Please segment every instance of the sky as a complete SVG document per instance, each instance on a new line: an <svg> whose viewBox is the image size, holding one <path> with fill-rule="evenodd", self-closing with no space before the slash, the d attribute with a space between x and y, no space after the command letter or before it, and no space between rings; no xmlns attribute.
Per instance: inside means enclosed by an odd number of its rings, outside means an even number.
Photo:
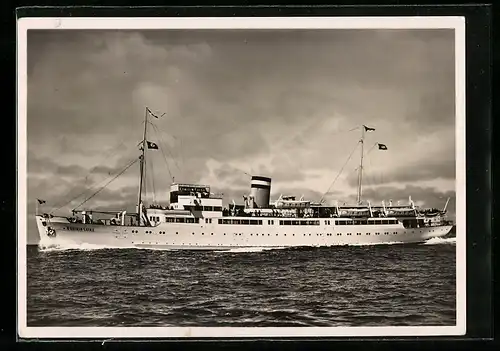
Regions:
<svg viewBox="0 0 500 351"><path fill-rule="evenodd" d="M37 198L47 201L38 210L66 215L139 156L138 144L142 139L146 106L160 118L148 117L147 139L158 144L160 150L147 150L146 203L166 204L171 181L211 185L213 192L223 192L226 202L241 202L250 189L250 174L272 177L272 199L287 194L318 201L324 196L328 204L356 201L357 175L361 152L359 145L362 124L376 129L365 134L363 185L363 199L376 204L388 200L407 202L409 196L420 206L443 207L447 197L451 197L448 210L453 219L455 211L455 76L454 31L449 29L362 30L348 29L317 30L189 30L112 31L92 30L28 30L28 216L34 215ZM138 161L81 207L133 211L138 197L139 167ZM29 243L38 242L34 220L28 219ZM387 151L377 150L376 143L386 144Z"/></svg>

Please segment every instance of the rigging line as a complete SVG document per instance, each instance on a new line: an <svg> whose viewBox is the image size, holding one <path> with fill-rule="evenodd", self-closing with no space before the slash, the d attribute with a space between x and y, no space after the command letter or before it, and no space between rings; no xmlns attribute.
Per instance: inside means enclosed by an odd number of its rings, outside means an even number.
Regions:
<svg viewBox="0 0 500 351"><path fill-rule="evenodd" d="M354 148L346 161L333 181L330 185L328 189L323 195L320 200L320 204L322 202L325 196L330 190L340 175L347 164L358 147L359 143L357 143L355 148Z"/></svg>
<svg viewBox="0 0 500 351"><path fill-rule="evenodd" d="M173 180L174 179L172 173L168 164L168 163L167 159L163 150L162 143L159 143L159 147L165 162L167 167L167 169L171 179ZM156 131L156 127L155 126L154 130L155 128L155 132ZM175 164L175 159L174 162ZM160 138L161 140L161 137Z"/></svg>
<svg viewBox="0 0 500 351"><path fill-rule="evenodd" d="M162 138L160 134L162 133L157 126L153 124L154 130L155 128L155 134L156 132L157 136L161 141L160 145L160 149L162 145L161 144L162 143L166 144ZM167 151L170 156L172 159L177 168L181 171L180 167L179 167L175 158L169 150L167 147Z"/></svg>
<svg viewBox="0 0 500 351"><path fill-rule="evenodd" d="M244 171L240 169L236 169L242 172L248 176L252 177L252 175L247 172Z"/></svg>
<svg viewBox="0 0 500 351"><path fill-rule="evenodd" d="M252 125L256 123L251 119L247 119L247 121L242 123L238 124L233 120L230 120L231 122L234 126L234 128L229 130L224 130L220 132L212 134L210 134L211 139L215 139L221 136L227 135L233 133L238 130L243 128L250 127L248 126Z"/></svg>
<svg viewBox="0 0 500 351"><path fill-rule="evenodd" d="M153 204L155 204L156 203L155 198L155 190L154 175L154 171L153 162L149 163L151 164L151 174L152 182L153 194L152 192Z"/></svg>
<svg viewBox="0 0 500 351"><path fill-rule="evenodd" d="M83 179L79 180L81 181L85 181L85 186L87 182L87 178L92 175L92 173L106 161L109 161L110 158L116 155L119 151L120 150L114 150L116 149L123 145L123 140L121 143L107 151L104 155L103 159L90 170ZM57 210L65 206L67 203L59 207L60 203L54 205L48 213L52 213ZM75 189L70 189L70 190L66 192L62 198L66 198ZM81 196L84 193L80 193L77 197ZM76 198L74 198L70 201L72 201ZM83 192L85 193L88 189Z"/></svg>
<svg viewBox="0 0 500 351"><path fill-rule="evenodd" d="M287 138L283 141L279 142L277 146L274 142L274 147L282 148L286 148L290 144L298 137L302 135L305 135L313 128L320 130L327 120L325 117L318 125L314 126L314 118L311 124L306 125L306 128L302 128L297 132L293 134L291 138ZM344 133L349 133L360 128L359 125L355 127L348 130L344 129L335 131L329 134L330 137ZM283 156L293 162L290 153L285 151Z"/></svg>
<svg viewBox="0 0 500 351"><path fill-rule="evenodd" d="M56 211L66 206L86 193L96 188L101 184L110 178L105 178L93 186L89 188L87 188L76 196L71 199L61 206L50 212L51 214Z"/></svg>
<svg viewBox="0 0 500 351"><path fill-rule="evenodd" d="M147 166L149 162L146 162L146 155L148 154L147 147L146 145L146 149L145 156L143 162L143 166L144 176L143 181L144 179L144 195L146 199L147 200L148 200L147 195L148 197L147 186L148 182L147 181L148 172L147 171Z"/></svg>
<svg viewBox="0 0 500 351"><path fill-rule="evenodd" d="M115 176L102 187L84 201L74 208L74 210L81 206L87 202L92 198L94 197L100 192L108 185L113 181L116 179L132 166L134 164L140 159L136 158L131 162L119 173Z"/></svg>
<svg viewBox="0 0 500 351"><path fill-rule="evenodd" d="M331 132L330 134L329 132L329 136L337 135L343 133L347 133L351 132L360 128L361 127L357 126L348 130L347 129L343 129ZM316 127L317 129L321 129L321 128L327 120L326 118L317 126ZM294 137L282 144L284 145L288 142L289 142L296 138L299 134L300 133L296 133ZM312 123L311 125L310 125L302 131L307 131L313 127Z"/></svg>
<svg viewBox="0 0 500 351"><path fill-rule="evenodd" d="M373 150L378 143L374 143L374 145L370 148L368 152L366 152L364 157L366 157L370 154L371 150L372 152Z"/></svg>
<svg viewBox="0 0 500 351"><path fill-rule="evenodd" d="M328 134L330 137L344 133L349 133L356 130L361 128L358 126L355 127L348 130L346 129L339 130ZM285 147L290 143L294 141L300 134L300 132L296 133L292 136L293 137L278 144L278 147ZM301 131L305 133L313 127L312 124L306 128ZM322 125L326 122L326 118L320 123L319 128L317 125L316 128L321 129ZM284 156L291 160L290 155L290 154L285 151Z"/></svg>
<svg viewBox="0 0 500 351"><path fill-rule="evenodd" d="M48 212L51 214L55 212L69 204L83 195L88 192L94 189L99 185L106 181L109 178L105 178L93 186L85 189L84 191L79 193L79 194L72 198L68 201L62 205L55 209L51 210L51 212Z"/></svg>
<svg viewBox="0 0 500 351"><path fill-rule="evenodd" d="M364 155L363 157L366 158L367 158L367 157L377 144L376 142ZM354 172L355 172L359 170L359 166L355 167L357 168L354 168L352 172L348 174L351 175L353 171ZM365 168L364 166L363 168Z"/></svg>
<svg viewBox="0 0 500 351"><path fill-rule="evenodd" d="M367 179L366 180L367 182L365 183L369 186L375 185L374 177L372 173L368 173L367 171L366 162L365 165L363 167L363 172L365 175ZM374 144L365 154L364 158L368 160L369 165L368 169L372 170L371 165L372 167L371 160L371 159L366 157L374 150L374 149L377 144L378 143L374 143Z"/></svg>
<svg viewBox="0 0 500 351"><path fill-rule="evenodd" d="M158 126L157 126L151 122L150 122L154 129L157 136L160 140L161 141L160 146L161 148L161 143L167 144L161 136L161 134L167 134L169 137L170 135L161 131ZM167 147L167 151L170 156L178 168L179 168L172 153L170 152L168 148ZM174 137L173 137L174 139L176 138Z"/></svg>

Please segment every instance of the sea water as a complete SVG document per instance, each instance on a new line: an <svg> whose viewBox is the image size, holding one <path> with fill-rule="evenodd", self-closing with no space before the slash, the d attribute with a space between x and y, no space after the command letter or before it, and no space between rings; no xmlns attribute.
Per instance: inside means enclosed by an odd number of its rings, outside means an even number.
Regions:
<svg viewBox="0 0 500 351"><path fill-rule="evenodd" d="M94 246L41 248L35 245L27 247L27 326L238 326L415 326L454 325L456 321L455 238L443 239L431 239L421 244L409 244L346 246L324 248L252 249L237 249L220 252L104 248Z"/></svg>

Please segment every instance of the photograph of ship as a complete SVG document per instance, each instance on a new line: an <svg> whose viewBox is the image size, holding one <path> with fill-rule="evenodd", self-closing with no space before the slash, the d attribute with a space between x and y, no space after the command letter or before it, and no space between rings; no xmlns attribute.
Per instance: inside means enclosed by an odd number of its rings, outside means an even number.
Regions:
<svg viewBox="0 0 500 351"><path fill-rule="evenodd" d="M316 327L455 326L457 322L456 279L456 99L455 30L451 28L353 29L159 29L151 30L30 29L27 34L27 185L26 232L27 244L26 321L28 327Z"/></svg>

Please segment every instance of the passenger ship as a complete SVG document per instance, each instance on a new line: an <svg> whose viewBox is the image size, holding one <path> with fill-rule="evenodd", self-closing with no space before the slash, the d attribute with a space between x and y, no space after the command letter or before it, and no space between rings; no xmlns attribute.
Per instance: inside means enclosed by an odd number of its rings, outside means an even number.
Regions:
<svg viewBox="0 0 500 351"><path fill-rule="evenodd" d="M157 145L146 139L149 111L146 107L144 135L141 142L140 171L139 195L135 214L124 211L112 211L72 210L72 217L58 216L50 214L35 215L41 244L51 246L68 244L79 245L86 244L117 248L154 248L198 250L224 250L249 247L274 248L423 242L434 237L442 237L448 234L454 225L446 219L446 209L449 198L443 210L416 207L410 196L408 204L404 205L361 203L361 184L363 165L363 148L365 132L374 129L363 126L361 140L361 164L359 168L358 203L354 205L326 206L320 201L314 202L291 196L281 196L274 202L270 201L271 187L271 178L257 175L251 177L249 195L243 198L243 204L233 203L223 207L223 196L212 193L209 185L173 183L170 188L169 206L145 205L142 200L143 195L146 149L157 149ZM103 218L94 218L98 214Z"/></svg>

